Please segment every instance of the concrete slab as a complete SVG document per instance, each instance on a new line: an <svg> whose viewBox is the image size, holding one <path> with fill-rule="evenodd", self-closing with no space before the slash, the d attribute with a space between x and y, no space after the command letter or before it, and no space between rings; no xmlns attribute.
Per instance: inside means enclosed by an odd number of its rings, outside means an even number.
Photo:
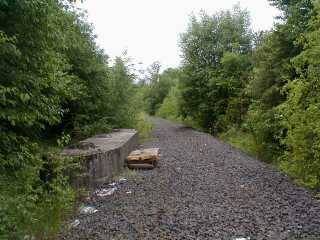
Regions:
<svg viewBox="0 0 320 240"><path fill-rule="evenodd" d="M139 139L138 132L133 129L120 129L107 134L99 134L73 145L66 147L61 154L65 156L75 157L79 158L84 168L84 174L80 177L78 177L72 181L75 186L83 186L94 187L102 182L109 180L123 169L126 158L132 150L134 150L138 144Z"/></svg>

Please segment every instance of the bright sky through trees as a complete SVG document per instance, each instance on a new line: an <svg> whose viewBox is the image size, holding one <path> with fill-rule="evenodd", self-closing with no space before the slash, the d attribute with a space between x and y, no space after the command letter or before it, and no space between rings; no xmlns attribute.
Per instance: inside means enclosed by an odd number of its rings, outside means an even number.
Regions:
<svg viewBox="0 0 320 240"><path fill-rule="evenodd" d="M270 29L274 21L274 17L280 13L277 10L269 5L268 0L225 0L221 1L215 0L189 0L185 1L179 0L115 0L111 1L103 0L87 0L78 6L88 11L89 21L93 23L96 32L98 36L98 43L106 52L112 58L122 53L127 48L129 56L134 56L137 62L142 61L144 66L150 64L154 61L159 60L164 67L174 67L179 65L180 59L180 50L178 45L179 37L179 33L184 32L187 26L190 13L197 13L202 9L210 14L223 9L229 9L239 2L242 8L246 8L250 11L254 30L263 30Z"/></svg>

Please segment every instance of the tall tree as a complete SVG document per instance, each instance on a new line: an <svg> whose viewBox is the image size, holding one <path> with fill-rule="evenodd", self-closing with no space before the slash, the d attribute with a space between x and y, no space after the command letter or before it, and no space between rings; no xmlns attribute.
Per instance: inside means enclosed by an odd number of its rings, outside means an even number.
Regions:
<svg viewBox="0 0 320 240"><path fill-rule="evenodd" d="M306 41L304 51L292 60L293 64L299 77L290 82L285 86L288 93L288 98L284 103L280 105L279 109L283 126L287 131L286 137L282 140L286 147L286 151L282 158L282 167L294 176L299 177L301 183L309 187L320 188L320 126L319 122L320 114L320 99L319 95L320 85L320 71L319 67L320 61L320 8L320 3L318 2L315 9L316 14L309 22L309 27L311 31L305 35Z"/></svg>
<svg viewBox="0 0 320 240"><path fill-rule="evenodd" d="M286 91L283 91L283 87L290 81L296 78L298 74L291 61L295 57L301 53L305 39L305 35L309 28L308 21L314 13L312 2L307 0L299 1L288 1L275 0L269 1L283 11L282 21L276 25L273 31L264 35L261 45L256 48L254 54L254 62L253 77L249 87L253 101L250 107L247 120L247 124L259 147L260 157L267 159L276 161L284 150L285 146L280 141L285 137L286 131L281 125L279 119L279 115L277 112L277 106L285 101L287 97Z"/></svg>
<svg viewBox="0 0 320 240"><path fill-rule="evenodd" d="M118 89L125 91L130 98L133 93L128 90L131 86L131 77L119 59L112 69L108 64L108 57L96 44L92 26L88 24L84 15L76 11L70 2L62 0L0 0L0 193L0 239L23 239L25 235L34 235L38 239L45 239L58 224L54 221L61 220L71 209L73 194L65 173L72 171L67 161L56 153L71 136L80 138L103 131L108 131L113 127L129 126L134 119L128 117L128 112L122 109L129 109L129 102L122 99L125 94Z"/></svg>
<svg viewBox="0 0 320 240"><path fill-rule="evenodd" d="M237 6L231 11L223 11L211 16L202 12L197 20L196 16L191 17L188 31L181 36L181 47L183 55L183 64L184 78L181 82L182 96L182 111L185 116L191 116L205 128L213 132L219 131L219 118L225 114L229 99L236 96L243 84L241 82L243 72L247 71L248 63L246 56L251 53L252 43L252 33L250 27L250 20L248 12ZM244 67L239 76L235 76L231 71L241 68L240 64Z"/></svg>

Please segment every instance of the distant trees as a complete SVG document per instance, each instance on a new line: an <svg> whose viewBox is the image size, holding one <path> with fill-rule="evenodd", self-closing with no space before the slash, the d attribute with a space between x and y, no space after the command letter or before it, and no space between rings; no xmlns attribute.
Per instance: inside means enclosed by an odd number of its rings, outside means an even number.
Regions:
<svg viewBox="0 0 320 240"><path fill-rule="evenodd" d="M167 69L160 75L160 65L154 62L149 69L149 73L142 83L143 93L143 99L145 103L145 109L147 113L151 115L155 115L158 110L166 97L169 93L170 89L178 83L179 75L179 70L173 69Z"/></svg>
<svg viewBox="0 0 320 240"><path fill-rule="evenodd" d="M174 120L176 120L180 118L180 110L181 99L180 90L177 85L172 87L171 88L167 96L165 97L156 114L161 117L164 118Z"/></svg>
<svg viewBox="0 0 320 240"><path fill-rule="evenodd" d="M0 239L24 239L24 235L33 235L40 239L48 238L58 227L57 222L67 215L74 195L64 174L73 164L58 156L54 147L61 147L75 137L79 139L98 132L107 131L114 127L131 127L134 121L133 106L129 107L133 91L133 78L125 62L119 57L112 68L108 64L108 58L102 50L97 47L92 29L83 16L75 11L69 2L60 0L12 0L8 1L0 1L0 193Z"/></svg>

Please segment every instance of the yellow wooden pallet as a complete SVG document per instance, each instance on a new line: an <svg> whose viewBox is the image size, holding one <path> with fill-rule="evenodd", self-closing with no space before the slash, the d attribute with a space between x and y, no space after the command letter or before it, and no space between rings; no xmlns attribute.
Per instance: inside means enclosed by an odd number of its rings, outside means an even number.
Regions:
<svg viewBox="0 0 320 240"><path fill-rule="evenodd" d="M148 148L150 149L136 150L130 153L126 160L127 165L129 168L136 169L152 169L157 166L157 161L160 159L159 148Z"/></svg>

